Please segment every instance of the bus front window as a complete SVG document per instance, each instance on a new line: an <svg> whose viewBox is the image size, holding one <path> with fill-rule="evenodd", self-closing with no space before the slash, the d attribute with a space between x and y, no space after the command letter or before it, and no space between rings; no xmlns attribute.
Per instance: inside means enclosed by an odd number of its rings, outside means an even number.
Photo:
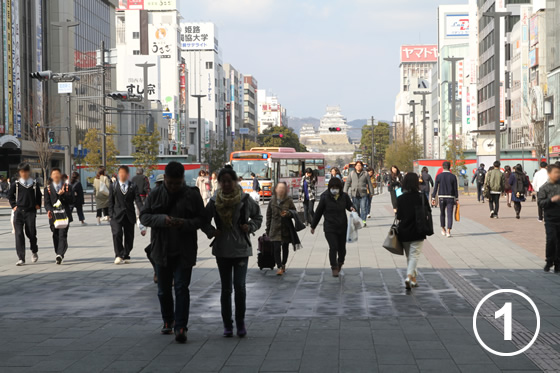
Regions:
<svg viewBox="0 0 560 373"><path fill-rule="evenodd" d="M236 172L238 176L244 179L251 179L251 173L253 173L261 179L269 179L268 170L268 162L264 160L232 160L231 164L233 168Z"/></svg>

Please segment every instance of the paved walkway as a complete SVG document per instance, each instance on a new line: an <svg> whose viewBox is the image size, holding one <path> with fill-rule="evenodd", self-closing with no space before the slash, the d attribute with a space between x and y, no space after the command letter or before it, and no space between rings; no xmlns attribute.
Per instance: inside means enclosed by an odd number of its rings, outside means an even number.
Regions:
<svg viewBox="0 0 560 373"><path fill-rule="evenodd" d="M79 372L298 372L445 372L560 371L560 299L558 292L560 276L542 272L543 228L536 220L534 205L527 204L521 220L509 219L505 210L500 220L490 220L485 206L466 196L462 201L463 218L454 228L452 238L443 238L438 232L427 240L420 263L419 288L407 293L403 286L406 259L388 254L381 246L392 220L388 194L374 198L373 212L367 228L360 230L358 243L350 245L343 276L337 279L330 276L326 243L320 227L314 236L306 232L301 237L305 249L291 255L286 276L278 277L271 271L259 271L252 257L248 277L248 339L222 339L221 334L219 277L206 238L200 234L199 262L194 272L191 289L192 303L188 345L175 345L172 337L158 335L161 322L151 268L143 252L148 240L137 235L132 265L114 266L109 225L72 226L69 235L70 248L63 266L56 266L45 216L39 217L40 261L36 264L15 268L16 257L8 217L0 215L0 372L33 372L56 371ZM487 352L476 342L472 328L472 317L475 306L485 294L500 288L517 289L529 295L537 305L542 317L541 336L535 345L525 353L514 357L497 357ZM485 306L478 321L479 334L489 346L500 351L516 351L535 330L534 316L528 304L513 298L497 296ZM514 340L504 342L500 322L494 320L494 313L505 300L512 301L514 310ZM93 215L87 213L86 220L93 224ZM439 222L438 212L434 210L434 222Z"/></svg>

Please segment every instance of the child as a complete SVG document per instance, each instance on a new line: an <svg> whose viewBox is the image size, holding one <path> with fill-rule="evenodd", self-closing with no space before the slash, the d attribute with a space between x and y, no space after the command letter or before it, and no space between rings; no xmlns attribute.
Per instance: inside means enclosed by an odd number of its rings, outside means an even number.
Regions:
<svg viewBox="0 0 560 373"><path fill-rule="evenodd" d="M21 163L18 167L19 179L11 184L8 194L8 198L11 206L14 212L14 226L16 242L16 251L19 259L16 265L22 267L25 263L25 240L24 231L30 241L30 248L32 252L32 263L38 262L38 247L37 242L36 219L37 210L40 209L42 196L41 192L36 183L30 176L31 172L29 163Z"/></svg>
<svg viewBox="0 0 560 373"><path fill-rule="evenodd" d="M560 273L560 165L558 162L547 167L549 181L539 188L538 195L538 206L543 209L544 213L545 230L546 234L546 264L544 268L544 272L549 272L553 265L555 273Z"/></svg>

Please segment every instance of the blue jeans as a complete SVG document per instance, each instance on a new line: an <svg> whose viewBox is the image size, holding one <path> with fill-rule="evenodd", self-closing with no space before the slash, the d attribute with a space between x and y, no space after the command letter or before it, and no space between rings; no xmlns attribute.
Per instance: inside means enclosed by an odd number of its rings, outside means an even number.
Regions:
<svg viewBox="0 0 560 373"><path fill-rule="evenodd" d="M231 296L234 289L235 291L235 320L238 327L244 324L246 308L246 278L248 266L248 257L234 258L229 258L217 257L216 259L219 271L221 282L221 310L224 327L233 327L232 312L232 303Z"/></svg>
<svg viewBox="0 0 560 373"><path fill-rule="evenodd" d="M164 266L156 265L156 271L158 279L158 295L163 321L170 324L175 323L175 331L184 328L186 332L188 323L190 304L190 294L189 289L192 273L192 267L182 267L180 257L173 258L168 257L168 265ZM172 290L173 285L175 292L175 309L173 299Z"/></svg>
<svg viewBox="0 0 560 373"><path fill-rule="evenodd" d="M369 197L366 196L362 197L353 197L352 200L354 207L362 220L365 221L367 218L368 211L367 210L367 206L368 198Z"/></svg>

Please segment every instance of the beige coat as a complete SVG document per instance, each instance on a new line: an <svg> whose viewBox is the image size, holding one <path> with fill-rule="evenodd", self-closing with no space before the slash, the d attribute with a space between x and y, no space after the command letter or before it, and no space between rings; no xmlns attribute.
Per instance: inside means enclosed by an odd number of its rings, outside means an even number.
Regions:
<svg viewBox="0 0 560 373"><path fill-rule="evenodd" d="M98 195L98 193L101 183L105 183L105 184L109 189L111 184L108 177L103 175L101 175L99 179L95 177L93 184L94 190L94 194L96 202L97 209L109 208L109 195L105 196L101 194Z"/></svg>

